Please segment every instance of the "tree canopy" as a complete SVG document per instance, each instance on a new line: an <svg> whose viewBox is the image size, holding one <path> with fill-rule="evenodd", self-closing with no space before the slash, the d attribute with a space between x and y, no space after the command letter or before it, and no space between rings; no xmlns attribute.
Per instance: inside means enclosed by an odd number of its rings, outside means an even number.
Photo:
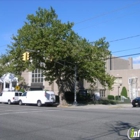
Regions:
<svg viewBox="0 0 140 140"><path fill-rule="evenodd" d="M115 79L107 73L105 69L106 58L110 55L109 47L109 43L105 41L105 38L102 38L96 41L92 44L84 38L81 37L72 30L74 23L69 22L63 23L59 19L55 11L52 7L48 10L40 8L39 7L35 14L31 14L27 16L27 20L24 24L22 28L17 31L17 35L12 36L13 41L12 45L8 47L8 54L11 60L10 64L10 68L15 72L21 72L26 69L33 70L37 68L42 69L46 80L52 83L54 80L59 81L67 81L74 78L74 66L77 65L77 74L80 79L84 79L92 83L98 79L103 86L107 86L110 90ZM23 62L22 58L22 54L27 51L31 52L30 53L30 60ZM58 87L59 83L58 81Z"/></svg>

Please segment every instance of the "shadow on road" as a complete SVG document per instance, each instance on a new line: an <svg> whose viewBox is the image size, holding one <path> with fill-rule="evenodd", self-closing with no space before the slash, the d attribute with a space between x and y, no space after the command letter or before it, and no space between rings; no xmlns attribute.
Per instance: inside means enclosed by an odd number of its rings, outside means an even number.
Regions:
<svg viewBox="0 0 140 140"><path fill-rule="evenodd" d="M118 136L118 140L128 140L127 133L128 129L130 129L131 127L134 128L140 129L136 127L139 125L140 125L140 122L139 122L136 124L132 124L120 121L116 121L118 122L114 122L106 123L106 127L111 130L106 131L108 132L102 132L104 133L94 135L90 137L83 138L83 140L94 140L102 138L102 140L105 136L109 136L109 134L111 138L112 134L117 134ZM135 140L140 140L140 138L136 138L138 139L132 139ZM122 133L122 131L125 131L125 133Z"/></svg>

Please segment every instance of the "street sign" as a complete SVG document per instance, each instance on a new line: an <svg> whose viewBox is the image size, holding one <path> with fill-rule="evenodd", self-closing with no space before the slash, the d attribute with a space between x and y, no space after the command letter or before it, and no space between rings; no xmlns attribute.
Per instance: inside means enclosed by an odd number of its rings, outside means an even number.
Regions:
<svg viewBox="0 0 140 140"><path fill-rule="evenodd" d="M20 86L16 86L15 89L15 90L19 91L17 90L20 90Z"/></svg>

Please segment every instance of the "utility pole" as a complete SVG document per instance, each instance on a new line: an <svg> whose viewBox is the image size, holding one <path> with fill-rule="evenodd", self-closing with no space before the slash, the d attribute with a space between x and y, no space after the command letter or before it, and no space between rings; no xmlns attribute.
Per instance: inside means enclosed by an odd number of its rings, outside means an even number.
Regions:
<svg viewBox="0 0 140 140"><path fill-rule="evenodd" d="M74 72L75 70L74 79L74 103L72 104L77 105L77 101L76 92L77 80L77 67L75 63Z"/></svg>

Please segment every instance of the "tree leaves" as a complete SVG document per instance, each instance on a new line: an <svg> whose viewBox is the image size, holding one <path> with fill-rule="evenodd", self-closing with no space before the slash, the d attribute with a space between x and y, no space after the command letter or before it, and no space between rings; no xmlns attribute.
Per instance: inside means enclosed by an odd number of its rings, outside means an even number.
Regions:
<svg viewBox="0 0 140 140"><path fill-rule="evenodd" d="M105 41L105 38L102 38L94 42L94 45L91 45L86 39L82 38L73 31L72 28L74 24L69 22L67 23L62 23L59 19L55 11L51 6L50 10L39 8L36 12L36 14L31 14L27 16L27 20L22 28L18 30L18 34L15 36L13 36L13 44L9 47L8 54L12 61L10 66L12 68L9 70L15 69L14 67L16 66L16 70L20 72L24 71L25 69L32 70L37 68L42 69L46 80L48 80L51 84L54 80L58 80L67 81L73 79L75 71L74 68L76 64L77 68L77 74L80 79L84 79L90 82L94 82L98 79L103 86L107 86L111 88L113 81L113 77L106 73L105 68L105 63L106 59L110 54L109 47L109 43ZM30 60L26 62L22 62L22 55L26 50L30 51Z"/></svg>

